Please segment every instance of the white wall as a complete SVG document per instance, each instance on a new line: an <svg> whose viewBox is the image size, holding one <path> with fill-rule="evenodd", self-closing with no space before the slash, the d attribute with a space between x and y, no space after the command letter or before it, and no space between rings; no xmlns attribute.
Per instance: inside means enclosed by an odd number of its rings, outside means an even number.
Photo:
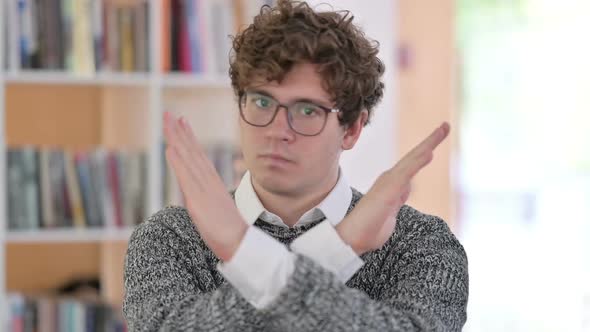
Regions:
<svg viewBox="0 0 590 332"><path fill-rule="evenodd" d="M397 148L396 129L397 125L395 104L397 87L396 79L395 52L397 41L397 19L396 15L397 0L373 0L369 1L349 0L308 0L307 2L319 10L329 10L327 3L337 10L350 10L357 25L361 26L368 37L377 40L380 44L380 51L379 56L386 66L386 70L383 80L385 84L385 93L382 101L376 109L373 119L370 125L366 127L354 149L343 154L341 164L347 178L352 186L364 192L371 186L378 175L383 171L393 166L397 155Z"/></svg>

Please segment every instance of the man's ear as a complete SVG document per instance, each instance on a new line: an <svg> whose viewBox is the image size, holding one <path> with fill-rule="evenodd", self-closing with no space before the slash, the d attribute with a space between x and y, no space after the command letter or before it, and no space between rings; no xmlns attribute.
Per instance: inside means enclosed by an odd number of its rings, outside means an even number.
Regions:
<svg viewBox="0 0 590 332"><path fill-rule="evenodd" d="M345 130L342 145L342 150L349 150L353 148L359 138L364 126L367 121L368 117L368 110L363 110L355 122L348 126Z"/></svg>

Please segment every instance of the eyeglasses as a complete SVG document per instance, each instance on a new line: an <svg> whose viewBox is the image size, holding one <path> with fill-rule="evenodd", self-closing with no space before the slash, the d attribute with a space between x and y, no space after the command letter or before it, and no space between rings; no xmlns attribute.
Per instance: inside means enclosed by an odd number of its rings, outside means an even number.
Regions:
<svg viewBox="0 0 590 332"><path fill-rule="evenodd" d="M320 134L323 130L327 121L328 113L336 113L340 110L323 107L310 102L299 101L289 105L283 105L273 98L267 95L256 92L246 92L239 95L239 106L242 119L250 125L258 127L264 127L272 123L278 112L281 107L287 109L288 119L288 123L291 129L297 133L304 136L315 136Z"/></svg>

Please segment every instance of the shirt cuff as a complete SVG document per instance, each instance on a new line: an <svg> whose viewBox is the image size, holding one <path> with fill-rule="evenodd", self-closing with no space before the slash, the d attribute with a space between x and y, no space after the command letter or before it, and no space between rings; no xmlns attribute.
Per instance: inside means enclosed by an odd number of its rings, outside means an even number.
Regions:
<svg viewBox="0 0 590 332"><path fill-rule="evenodd" d="M225 263L221 262L217 264L217 268L227 281L235 287L241 295L257 309L261 309L265 307L278 297L280 293L286 286L289 277L294 273L295 257L285 246L263 231L256 227L250 225L236 252L230 260Z"/></svg>
<svg viewBox="0 0 590 332"><path fill-rule="evenodd" d="M344 283L348 281L365 263L354 251L351 247L344 242L329 221L325 220L320 223L300 236L291 243L291 251L301 254L310 258L323 267L336 274L339 279Z"/></svg>

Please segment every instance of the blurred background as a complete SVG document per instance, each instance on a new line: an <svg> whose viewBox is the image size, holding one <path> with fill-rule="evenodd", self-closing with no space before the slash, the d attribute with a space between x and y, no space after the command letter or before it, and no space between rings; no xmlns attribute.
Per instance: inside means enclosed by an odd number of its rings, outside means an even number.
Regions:
<svg viewBox="0 0 590 332"><path fill-rule="evenodd" d="M462 226L458 231L470 258L470 316L467 326L469 331L590 331L590 114L590 44L584 36L590 29L590 2L585 0L550 1L540 0L489 1L477 0L461 0L456 3L456 32L458 87L458 128L460 132L455 171L459 206L457 218Z"/></svg>
<svg viewBox="0 0 590 332"><path fill-rule="evenodd" d="M123 262L128 239L134 227L165 205L184 204L176 183L163 157L162 112L166 110L187 116L229 189L234 188L243 173L237 127L237 107L227 76L230 35L243 28L268 0L3 0L0 12L0 254L0 313L7 331L82 331L92 326L100 331L125 331L121 310L123 295ZM451 137L437 149L434 161L416 177L409 205L445 219L464 246L469 257L470 293L466 331L590 331L590 62L590 45L586 36L590 29L590 4L589 0L370 0L310 0L319 10L350 9L368 36L380 42L380 57L386 65L386 95L354 150L343 154L342 166L352 185L365 192L376 178L443 121L451 122Z"/></svg>

